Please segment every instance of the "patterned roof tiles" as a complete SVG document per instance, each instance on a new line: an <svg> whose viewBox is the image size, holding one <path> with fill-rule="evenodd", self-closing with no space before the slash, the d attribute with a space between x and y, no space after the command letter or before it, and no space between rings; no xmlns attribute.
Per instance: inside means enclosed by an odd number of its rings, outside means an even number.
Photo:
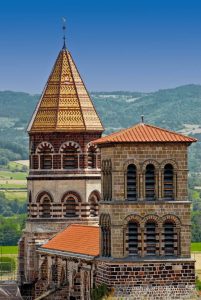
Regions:
<svg viewBox="0 0 201 300"><path fill-rule="evenodd" d="M92 142L97 144L118 143L122 143L127 142L125 143L134 142L183 142L190 143L195 142L198 140L197 139L190 137L184 135L176 132L160 128L152 125L141 123L138 124L133 126L127 129L124 129L118 132L113 133L107 136L105 136Z"/></svg>
<svg viewBox="0 0 201 300"><path fill-rule="evenodd" d="M99 227L97 226L82 225L76 224L70 224L66 229L59 233L45 244L42 247L42 248L61 251L87 255L92 256L98 256L99 254Z"/></svg>
<svg viewBox="0 0 201 300"><path fill-rule="evenodd" d="M43 92L43 93L34 113L28 128L28 132L35 132L74 131L78 132L87 131L103 131L103 127L82 79L80 75L69 51L64 48L59 54L56 61Z"/></svg>

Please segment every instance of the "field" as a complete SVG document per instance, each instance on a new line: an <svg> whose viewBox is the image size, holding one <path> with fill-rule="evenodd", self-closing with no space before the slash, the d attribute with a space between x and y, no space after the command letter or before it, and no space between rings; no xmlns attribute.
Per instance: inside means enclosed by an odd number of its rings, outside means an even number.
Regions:
<svg viewBox="0 0 201 300"><path fill-rule="evenodd" d="M18 162L12 161L13 162L9 162L7 166L1 169L0 170L0 190L5 191L7 196L9 200L13 200L15 199L21 200L25 199L24 195L20 194L21 193L17 194L17 191L23 190L24 193L26 189L27 188L26 183L27 185L26 178L28 174L27 171L28 171L27 167L23 161ZM18 198L19 195L19 199Z"/></svg>
<svg viewBox="0 0 201 300"><path fill-rule="evenodd" d="M0 255L10 254L14 254L17 255L18 253L18 246L0 246Z"/></svg>
<svg viewBox="0 0 201 300"><path fill-rule="evenodd" d="M9 189L10 190L26 189L26 184L23 182L18 182L12 181L14 182L9 181L9 183L1 183L0 181L0 189L3 190Z"/></svg>
<svg viewBox="0 0 201 300"><path fill-rule="evenodd" d="M24 172L18 172L3 170L1 170L0 173L0 181L5 180L26 180L26 177L28 175Z"/></svg>
<svg viewBox="0 0 201 300"><path fill-rule="evenodd" d="M4 192L4 193L6 197L6 199L10 200L11 201L15 200L16 199L20 201L21 202L25 202L27 198L27 192L25 191L17 191L11 190L7 190L5 191Z"/></svg>
<svg viewBox="0 0 201 300"><path fill-rule="evenodd" d="M191 243L191 252L201 252L201 243Z"/></svg>
<svg viewBox="0 0 201 300"><path fill-rule="evenodd" d="M0 246L0 280L16 280L17 278L17 266L18 250L18 246Z"/></svg>

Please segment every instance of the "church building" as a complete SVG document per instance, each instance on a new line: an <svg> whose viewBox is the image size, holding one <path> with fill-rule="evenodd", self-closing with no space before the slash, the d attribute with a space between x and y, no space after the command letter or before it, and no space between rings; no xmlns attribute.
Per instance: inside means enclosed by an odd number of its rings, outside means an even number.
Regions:
<svg viewBox="0 0 201 300"><path fill-rule="evenodd" d="M30 169L28 179L28 216L25 229L19 244L19 271L21 288L24 293L28 290L35 299L48 299L91 300L93 290L104 284L113 292L113 296L117 299L188 299L194 294L195 280L194 262L190 255L191 230L190 203L188 199L188 148L196 139L142 122L130 128L102 137L103 127L70 53L65 46L60 52L28 128L30 153Z"/></svg>

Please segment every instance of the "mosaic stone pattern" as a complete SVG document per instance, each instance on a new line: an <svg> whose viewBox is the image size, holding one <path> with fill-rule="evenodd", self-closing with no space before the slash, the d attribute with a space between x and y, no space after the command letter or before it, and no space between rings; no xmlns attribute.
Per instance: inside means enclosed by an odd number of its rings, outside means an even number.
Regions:
<svg viewBox="0 0 201 300"><path fill-rule="evenodd" d="M46 132L77 131L81 132L86 131L98 131L102 132L103 128L100 120L96 112L92 102L69 51L64 48L59 54L41 98L29 126L28 131L31 132Z"/></svg>

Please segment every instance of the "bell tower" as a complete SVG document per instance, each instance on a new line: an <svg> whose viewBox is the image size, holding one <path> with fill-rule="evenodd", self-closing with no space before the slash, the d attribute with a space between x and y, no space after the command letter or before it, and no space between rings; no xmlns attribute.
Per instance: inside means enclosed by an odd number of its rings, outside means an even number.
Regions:
<svg viewBox="0 0 201 300"><path fill-rule="evenodd" d="M192 293L194 289L195 279L194 261L191 257L190 249L191 233L190 202L188 198L188 148L190 144L196 142L196 139L186 136L148 124L141 123L132 127L101 138L94 142L101 148L102 194L102 200L100 204L100 256L97 261L96 285L103 283L114 289L114 296L118 298L135 299L191 299Z"/></svg>
<svg viewBox="0 0 201 300"><path fill-rule="evenodd" d="M25 229L19 244L19 272L21 284L30 284L34 282L38 275L37 258L36 250L38 246L42 244L69 224L76 223L95 224L98 220L98 202L100 198L100 154L97 146L93 144L93 140L98 139L103 131L103 127L81 77L70 53L66 48L64 39L64 47L59 53L41 97L34 112L28 128L29 139L30 167L29 174L27 179L28 197L28 216Z"/></svg>

